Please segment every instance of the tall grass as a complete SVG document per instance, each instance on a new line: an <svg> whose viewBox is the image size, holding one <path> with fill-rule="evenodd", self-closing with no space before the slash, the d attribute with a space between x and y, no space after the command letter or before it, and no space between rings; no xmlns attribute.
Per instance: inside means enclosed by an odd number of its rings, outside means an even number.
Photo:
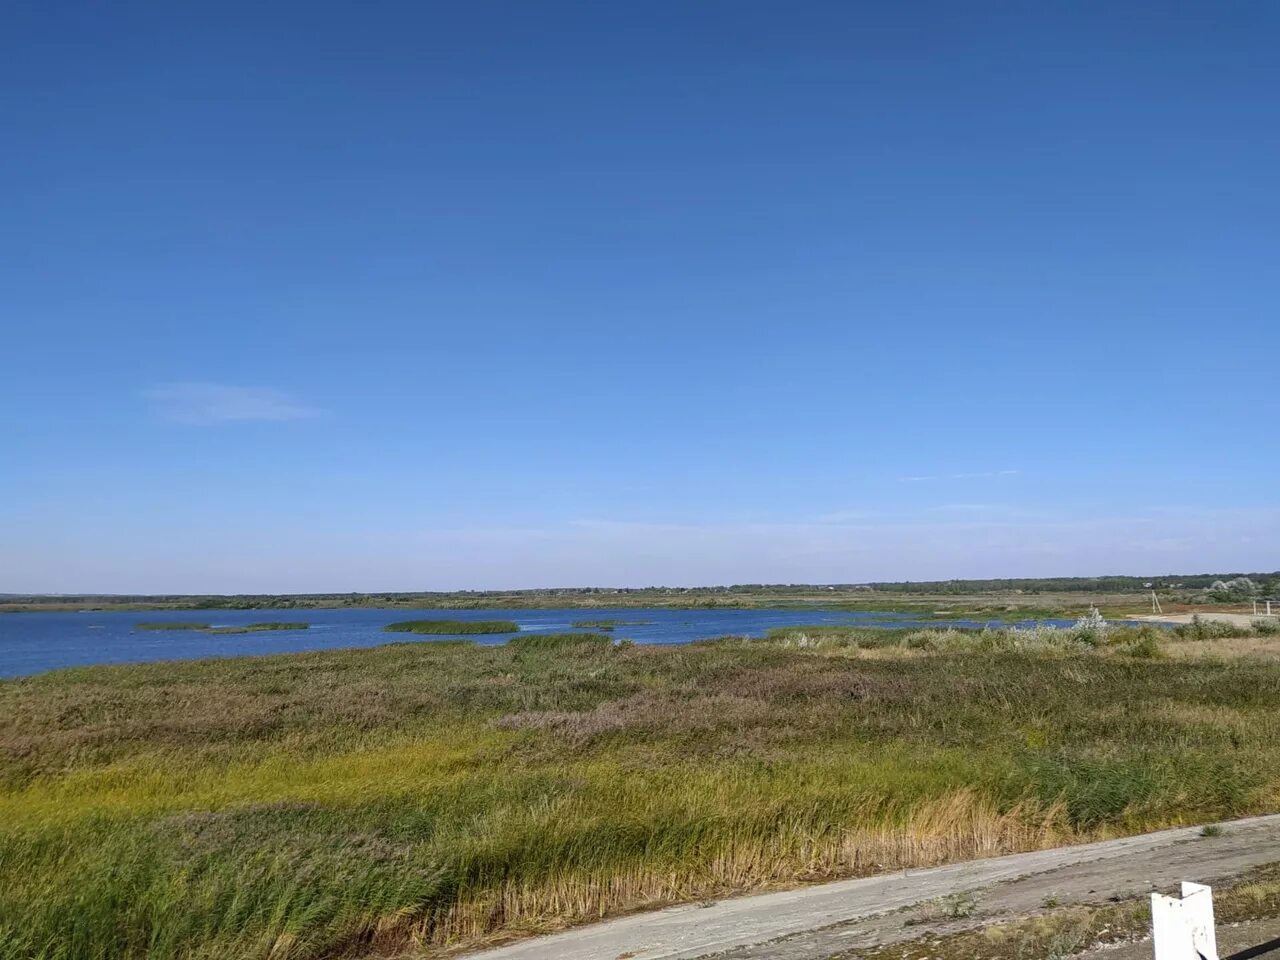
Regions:
<svg viewBox="0 0 1280 960"><path fill-rule="evenodd" d="M545 653L552 652L574 652L578 651L597 652L601 649L614 646L614 639L606 634L592 633L577 633L547 634L529 633L511 639L508 645L518 651L528 652L533 651Z"/></svg>
<svg viewBox="0 0 1280 960"><path fill-rule="evenodd" d="M1113 645L1005 646L988 636L925 631L906 647L878 634L817 647L781 635L765 641L724 640L680 648L620 646L604 635L524 635L508 644L434 643L227 660L75 669L0 683L0 958L184 960L236 957L289 960L450 948L513 933L548 929L625 910L785 884L987 855L1272 809L1280 798L1280 665L1273 661L1137 660Z"/></svg>
<svg viewBox="0 0 1280 960"><path fill-rule="evenodd" d="M1161 656L1160 644L1167 637L1182 636L1175 631L1155 626L1097 625L1085 619L1073 627L1055 627L1051 626L962 628L946 627L916 629L867 627L835 625L781 627L768 631L763 641L743 640L812 651L887 649L892 648L938 652L1084 652L1092 649L1105 648L1144 657ZM1250 633L1247 629L1234 628L1233 636Z"/></svg>
<svg viewBox="0 0 1280 960"><path fill-rule="evenodd" d="M1262 637L1280 634L1280 619L1260 617L1253 620L1249 626L1242 626L1230 622L1202 616L1197 613L1192 618L1190 622L1173 628L1172 633L1180 639L1199 641L1243 637Z"/></svg>

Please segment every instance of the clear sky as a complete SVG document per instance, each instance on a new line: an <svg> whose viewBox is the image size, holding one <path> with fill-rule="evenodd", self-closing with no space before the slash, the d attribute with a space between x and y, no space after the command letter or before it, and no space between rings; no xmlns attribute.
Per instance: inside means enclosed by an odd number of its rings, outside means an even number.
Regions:
<svg viewBox="0 0 1280 960"><path fill-rule="evenodd" d="M1276 569L1280 559L1280 5L1261 2L1145 3L558 2L308 3L27 3L0 10L0 591L299 591L772 582Z"/></svg>

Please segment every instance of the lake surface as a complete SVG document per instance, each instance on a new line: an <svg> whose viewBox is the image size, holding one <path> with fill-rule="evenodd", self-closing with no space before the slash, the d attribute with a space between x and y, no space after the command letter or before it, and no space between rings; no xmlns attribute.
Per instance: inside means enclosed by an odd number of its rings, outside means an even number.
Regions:
<svg viewBox="0 0 1280 960"><path fill-rule="evenodd" d="M0 677L21 676L61 667L367 647L394 642L428 642L448 638L384 632L386 624L410 619L509 620L518 623L523 633L571 632L573 621L611 619L647 622L616 627L612 636L646 644L679 644L722 635L760 636L773 627L825 624L908 627L923 626L980 626L988 621L923 619L911 613L760 609L681 610L677 609L512 609L469 610L345 608L341 609L54 612L0 614ZM307 622L310 629L218 635L196 630L137 630L137 623L188 621L230 627L270 621ZM468 636L478 643L501 644L515 634ZM1068 626L1072 620L1024 621Z"/></svg>

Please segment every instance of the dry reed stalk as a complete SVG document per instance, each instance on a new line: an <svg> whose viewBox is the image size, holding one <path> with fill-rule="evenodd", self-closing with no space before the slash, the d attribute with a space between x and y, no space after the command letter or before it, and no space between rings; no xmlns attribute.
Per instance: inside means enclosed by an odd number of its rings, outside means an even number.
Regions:
<svg viewBox="0 0 1280 960"><path fill-rule="evenodd" d="M573 870L536 878L513 878L494 888L459 891L454 901L400 926L403 947L437 948L488 943L498 935L543 933L610 916L672 903L694 901L808 881L827 880L1040 849L1086 839L1067 825L1063 808L1025 801L1002 813L991 801L968 789L916 804L896 823L890 819L849 830L816 831L797 822L766 837L730 834L711 857L700 863L681 866L639 863L600 870Z"/></svg>

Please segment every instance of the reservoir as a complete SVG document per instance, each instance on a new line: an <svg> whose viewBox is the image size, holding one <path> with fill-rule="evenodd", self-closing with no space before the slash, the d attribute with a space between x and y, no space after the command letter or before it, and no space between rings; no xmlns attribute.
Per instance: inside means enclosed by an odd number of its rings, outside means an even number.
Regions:
<svg viewBox="0 0 1280 960"><path fill-rule="evenodd" d="M0 614L0 677L21 676L63 667L369 647L394 642L433 642L447 637L384 632L392 622L419 619L478 621L512 620L523 632L572 632L576 621L621 620L610 633L617 639L628 639L641 644L679 644L726 635L761 637L772 627L842 624L872 627L983 626L987 621L937 619L916 613L806 609L682 609L658 608L486 609L323 608L317 609L108 611L12 613ZM139 629L138 624L186 622L205 624L212 628L236 628L266 621L308 623L308 629L216 634L207 630ZM466 637L478 643L504 643L513 634L487 634ZM1024 621L1068 626L1068 620Z"/></svg>

